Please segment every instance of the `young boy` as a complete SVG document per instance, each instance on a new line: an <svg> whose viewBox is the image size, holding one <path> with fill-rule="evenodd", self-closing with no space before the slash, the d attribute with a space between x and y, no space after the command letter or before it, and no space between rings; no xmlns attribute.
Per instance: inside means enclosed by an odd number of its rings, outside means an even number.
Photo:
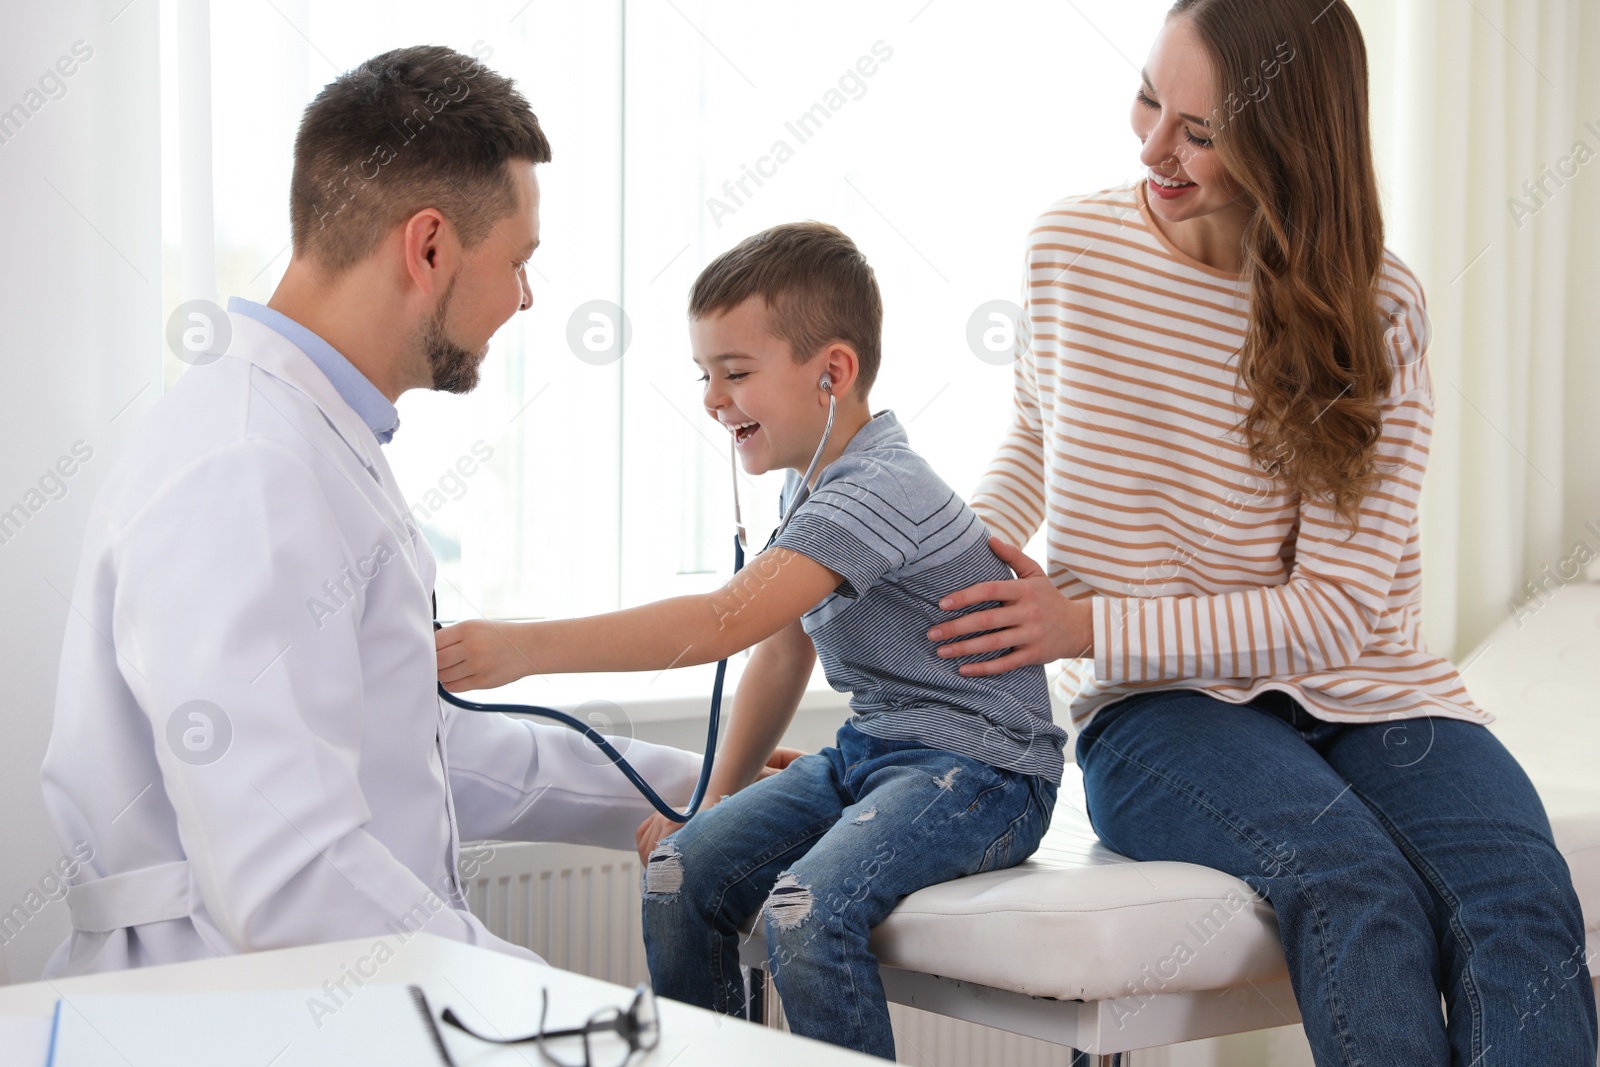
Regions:
<svg viewBox="0 0 1600 1067"><path fill-rule="evenodd" d="M751 474L788 469L782 503L786 516L824 432L831 395L838 400L835 424L810 491L770 545L721 590L584 619L516 624L469 622L440 631L439 678L451 690L490 688L530 673L654 669L713 661L754 645L702 810L682 828L659 816L640 827L645 936L652 979L659 995L739 1015L745 996L738 960L739 924L763 908L773 977L793 1031L893 1060L893 1036L868 933L904 896L931 884L1020 862L1034 851L1048 824L1062 772L1065 733L1052 722L1043 668L1034 665L984 678L961 675L960 665L1003 656L942 657L927 631L960 613L940 611L939 598L978 582L1010 578L977 517L910 447L892 412L870 415L867 396L878 368L882 310L874 273L849 238L830 225L803 223L775 227L743 242L709 265L694 285L690 305L692 358L704 373L706 411L735 436L741 464ZM755 781L791 720L818 654L833 688L851 692L854 716L839 729L836 746L797 759L781 773Z"/></svg>

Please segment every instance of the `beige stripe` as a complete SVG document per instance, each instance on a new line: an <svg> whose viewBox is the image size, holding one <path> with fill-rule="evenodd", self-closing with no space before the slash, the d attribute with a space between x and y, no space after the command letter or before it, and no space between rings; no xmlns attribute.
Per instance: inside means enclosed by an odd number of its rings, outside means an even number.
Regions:
<svg viewBox="0 0 1600 1067"><path fill-rule="evenodd" d="M1255 471L1234 432L1251 399L1239 386L1234 356L1245 329L1244 285L1177 259L1145 220L1136 185L1060 202L1042 216L1029 237L1025 291L1034 341L1015 371L1019 422L1005 436L975 495L999 524L1034 518L1046 534L1046 571L1066 595L1099 597L1093 662L1066 665L1060 683L1077 694L1070 717L1077 723L1114 696L1194 677L1200 689L1241 699L1251 689L1233 675L1270 677L1302 691L1315 714L1347 720L1400 713L1435 713L1482 721L1450 663L1421 651L1417 503L1432 427L1432 391L1423 359L1396 368L1378 446L1386 465L1399 464L1380 490L1362 502L1353 539L1326 504L1300 500ZM1381 313L1393 313L1409 337L1405 356L1419 356L1424 300L1414 276L1387 250L1375 293ZM1297 558L1281 545L1282 532L1298 525ZM1151 589L1191 591L1162 597L1129 595ZM1291 568L1314 580L1290 581Z"/></svg>

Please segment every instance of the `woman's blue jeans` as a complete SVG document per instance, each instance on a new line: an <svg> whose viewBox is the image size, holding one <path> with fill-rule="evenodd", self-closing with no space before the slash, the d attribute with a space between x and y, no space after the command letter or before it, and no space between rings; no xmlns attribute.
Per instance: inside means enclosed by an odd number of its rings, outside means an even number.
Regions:
<svg viewBox="0 0 1600 1067"><path fill-rule="evenodd" d="M1091 821L1106 845L1134 859L1187 861L1233 873L1270 901L1276 913L1292 982L1318 1067L1527 1067L1593 1067L1596 1061L1596 1011L1580 907L1539 798L1515 759L1483 726L1439 717L1344 725L1315 719L1286 694L1271 693L1239 706L1193 691L1169 689L1122 699L1093 718L1076 742Z"/></svg>
<svg viewBox="0 0 1600 1067"><path fill-rule="evenodd" d="M746 998L738 960L739 923L763 908L771 973L793 1032L893 1060L893 1036L875 957L868 948L869 931L911 892L952 878L1013 865L1033 854L1048 825L1057 790L1048 780L1006 771L948 751L865 735L847 723L838 731L837 746L803 758L697 815L656 847L644 872L644 932L652 981L657 994L729 1014L742 1014Z"/></svg>

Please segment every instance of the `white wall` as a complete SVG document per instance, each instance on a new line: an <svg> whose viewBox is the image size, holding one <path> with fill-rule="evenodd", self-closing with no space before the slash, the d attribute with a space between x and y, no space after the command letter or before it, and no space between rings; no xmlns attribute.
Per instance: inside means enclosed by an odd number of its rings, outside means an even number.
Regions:
<svg viewBox="0 0 1600 1067"><path fill-rule="evenodd" d="M0 916L22 906L27 921L0 930L6 969L13 981L34 979L66 929L65 904L30 895L63 852L44 816L38 773L52 719L58 659L85 521L92 499L140 416L159 394L160 312L159 169L157 8L153 0L93 3L65 0L49 4L8 4L0 44L0 135L0 197L7 233L0 265L0 349L5 385L0 392L0 522L15 505L24 509L0 529L0 602L7 611L0 638ZM92 457L59 483L39 481L79 441ZM54 66L64 55L72 76L62 78Z"/></svg>
<svg viewBox="0 0 1600 1067"><path fill-rule="evenodd" d="M1600 333L1600 301L1594 300L1592 291L1579 291L1569 305L1568 340L1571 350L1567 364L1571 375L1564 390L1566 455L1572 458L1565 469L1565 515L1563 549L1569 549L1578 539L1593 545L1593 536L1585 527L1590 522L1600 527L1600 418ZM1579 63L1577 116L1584 125L1584 140L1594 148L1600 141L1600 63ZM1600 234L1600 167L1590 164L1584 168L1585 191L1572 199L1572 222L1574 235ZM1570 276L1575 289L1586 279L1600 279L1600 241L1576 238L1570 242ZM1600 56L1600 4L1590 3L1581 6L1580 32L1574 45L1585 56Z"/></svg>

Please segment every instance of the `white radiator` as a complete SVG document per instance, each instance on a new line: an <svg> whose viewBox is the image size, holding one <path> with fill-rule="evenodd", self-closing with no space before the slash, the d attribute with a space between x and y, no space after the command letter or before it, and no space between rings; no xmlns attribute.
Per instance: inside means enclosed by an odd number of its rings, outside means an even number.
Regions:
<svg viewBox="0 0 1600 1067"><path fill-rule="evenodd" d="M642 936L638 863L635 854L584 846L539 843L476 842L463 845L459 864L469 909L498 937L533 950L554 966L630 987L648 979Z"/></svg>
<svg viewBox="0 0 1600 1067"><path fill-rule="evenodd" d="M462 878L470 909L496 935L537 952L552 965L629 987L648 978L642 939L638 862L634 854L590 847L552 844L481 842L462 847ZM1053 1067L1067 1063L1059 1046L891 1004L899 1063L931 1067ZM1162 1052L1139 1054L1139 1067L1156 1067L1167 1062Z"/></svg>

